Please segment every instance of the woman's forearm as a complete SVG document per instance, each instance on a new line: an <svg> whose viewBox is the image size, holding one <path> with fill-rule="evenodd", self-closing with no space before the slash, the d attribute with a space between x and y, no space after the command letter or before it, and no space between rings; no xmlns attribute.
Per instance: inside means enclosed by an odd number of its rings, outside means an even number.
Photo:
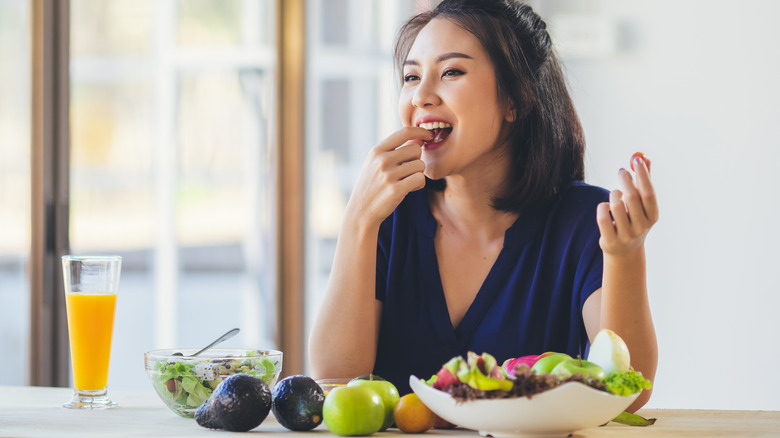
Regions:
<svg viewBox="0 0 780 438"><path fill-rule="evenodd" d="M644 242L649 231L659 218L659 210L654 188L650 178L650 160L636 155L632 160L632 167L635 171L635 179L626 169L620 169L617 175L623 190L611 190L609 200L597 205L597 221L601 236L599 242L604 255L604 264L600 302L598 306L588 306L598 308L598 327L614 330L626 343L630 352L632 366L650 380L654 380L658 357L657 342L648 299ZM633 411L644 405L651 395L646 390L628 409ZM586 328L595 318L591 317L586 319Z"/></svg>
<svg viewBox="0 0 780 438"><path fill-rule="evenodd" d="M646 280L646 269L644 248L640 247L635 251L619 255L605 254L601 301L600 327L610 329L619 335L627 344L631 357L632 366L650 380L654 381L658 357L657 342L648 299ZM644 405L650 396L651 391L645 391L630 408L633 411Z"/></svg>
<svg viewBox="0 0 780 438"><path fill-rule="evenodd" d="M373 369L376 354L378 331L378 302L375 298L375 286L378 225L361 226L357 221L346 220L343 224L338 241L332 270L321 305L310 334L308 347L310 364L313 376L319 378L352 377L370 373Z"/></svg>

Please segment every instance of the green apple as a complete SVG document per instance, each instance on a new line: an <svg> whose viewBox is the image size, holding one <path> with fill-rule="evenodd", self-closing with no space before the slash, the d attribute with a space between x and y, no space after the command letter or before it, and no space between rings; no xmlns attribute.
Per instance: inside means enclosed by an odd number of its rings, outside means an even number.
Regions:
<svg viewBox="0 0 780 438"><path fill-rule="evenodd" d="M370 435L378 431L382 427L385 416L385 409L381 398L377 392L367 385L358 385L335 388L330 391L324 401L323 410L324 423L331 432L340 436Z"/></svg>
<svg viewBox="0 0 780 438"><path fill-rule="evenodd" d="M608 329L603 329L598 332L591 345L587 359L592 362L600 366L606 374L613 372L625 372L630 370L630 355L627 347L624 341L615 333Z"/></svg>
<svg viewBox="0 0 780 438"><path fill-rule="evenodd" d="M349 387L356 386L365 386L375 390L382 400L384 407L385 415L383 424L379 431L385 431L393 424L394 418L394 409L396 404L399 400L400 396L394 384L385 380L378 376L371 375L366 378L357 378L350 381L347 386Z"/></svg>
<svg viewBox="0 0 780 438"><path fill-rule="evenodd" d="M539 375L544 374L551 374L553 369L561 362L565 360L572 359L568 354L562 353L554 353L544 355L544 357L539 358L534 364L531 369Z"/></svg>
<svg viewBox="0 0 780 438"><path fill-rule="evenodd" d="M375 380L382 381L387 380L380 376L372 374L367 374L369 375L362 375L358 377L351 379L351 381L360 380Z"/></svg>
<svg viewBox="0 0 780 438"><path fill-rule="evenodd" d="M591 377L598 380L603 380L606 376L602 368L595 364L586 360L572 358L564 360L557 364L551 373L557 377L565 380L575 374L580 374L584 377Z"/></svg>

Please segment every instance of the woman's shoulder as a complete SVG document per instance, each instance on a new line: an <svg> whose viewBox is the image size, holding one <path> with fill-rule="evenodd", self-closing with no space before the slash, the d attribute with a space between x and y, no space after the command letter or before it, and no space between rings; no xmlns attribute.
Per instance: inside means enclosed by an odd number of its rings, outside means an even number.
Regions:
<svg viewBox="0 0 780 438"><path fill-rule="evenodd" d="M609 191L604 188L586 183L583 181L573 181L561 194L560 201L567 203L597 203L609 201Z"/></svg>
<svg viewBox="0 0 780 438"><path fill-rule="evenodd" d="M547 230L565 234L571 233L580 234L586 230L597 230L596 213L598 204L609 201L609 191L601 187L592 185L577 180L560 193L548 212L547 219Z"/></svg>

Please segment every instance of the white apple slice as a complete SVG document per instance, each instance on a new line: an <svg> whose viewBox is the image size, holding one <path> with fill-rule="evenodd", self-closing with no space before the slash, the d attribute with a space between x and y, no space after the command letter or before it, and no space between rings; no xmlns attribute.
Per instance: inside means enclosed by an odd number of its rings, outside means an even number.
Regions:
<svg viewBox="0 0 780 438"><path fill-rule="evenodd" d="M630 356L629 351L624 341L615 333L608 329L602 329L597 334L591 346L587 360L600 366L607 375L611 372L625 372L630 370Z"/></svg>

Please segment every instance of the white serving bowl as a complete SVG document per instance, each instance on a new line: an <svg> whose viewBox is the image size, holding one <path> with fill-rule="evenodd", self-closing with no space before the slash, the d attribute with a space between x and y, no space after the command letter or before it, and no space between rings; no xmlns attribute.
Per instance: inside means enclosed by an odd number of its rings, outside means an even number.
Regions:
<svg viewBox="0 0 780 438"><path fill-rule="evenodd" d="M608 422L622 412L638 397L639 393L628 396L619 396L595 389L579 382L569 382L547 391L528 397L458 401L449 394L431 387L414 376L410 376L410 386L424 404L443 419L464 428L476 430L483 436L489 435L496 438L509 437L564 437L577 430L599 426Z"/></svg>

